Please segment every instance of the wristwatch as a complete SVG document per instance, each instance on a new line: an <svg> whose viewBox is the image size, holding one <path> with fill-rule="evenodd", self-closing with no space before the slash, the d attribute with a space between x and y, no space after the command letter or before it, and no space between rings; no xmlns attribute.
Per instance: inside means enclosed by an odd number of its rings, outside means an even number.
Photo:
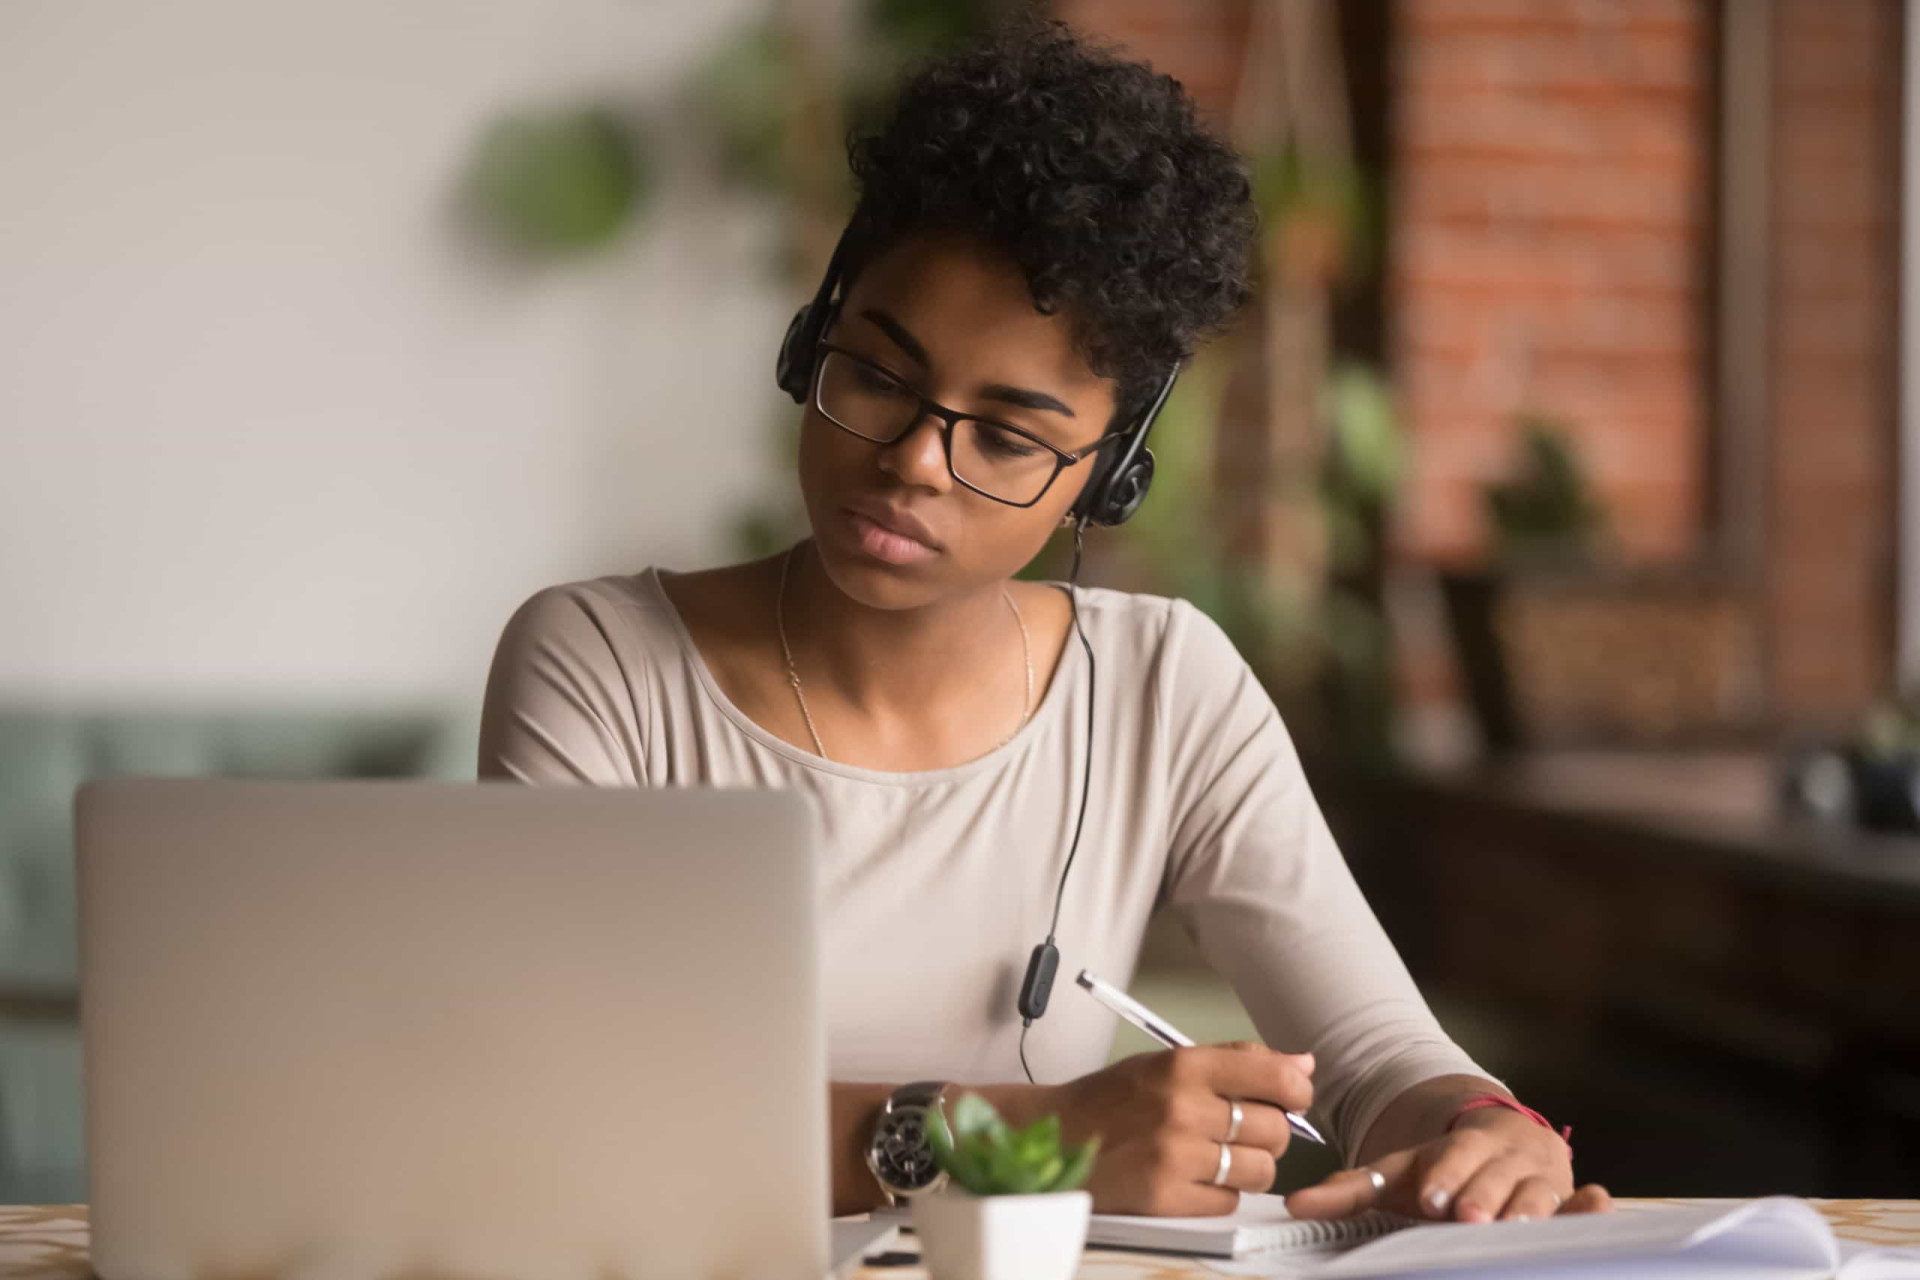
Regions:
<svg viewBox="0 0 1920 1280"><path fill-rule="evenodd" d="M892 1207L902 1200L941 1189L948 1182L946 1173L935 1166L926 1127L926 1113L940 1106L947 1082L925 1081L905 1085L893 1091L883 1105L867 1150L867 1163Z"/></svg>

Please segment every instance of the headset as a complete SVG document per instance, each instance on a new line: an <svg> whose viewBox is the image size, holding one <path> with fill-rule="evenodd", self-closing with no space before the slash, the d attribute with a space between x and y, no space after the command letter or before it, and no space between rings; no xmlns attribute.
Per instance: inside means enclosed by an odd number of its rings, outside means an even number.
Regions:
<svg viewBox="0 0 1920 1280"><path fill-rule="evenodd" d="M1022 1022L1019 1051L1021 1065L1030 1083L1034 1079L1025 1054L1026 1032L1046 1011L1059 960L1056 936L1067 880L1077 853L1089 797L1094 729L1095 659L1078 614L1076 591L1087 526L1118 527L1132 517L1146 497L1154 475L1154 456L1145 444L1152 426L1171 393L1182 366L1176 361L1144 411L1120 431L1124 441L1118 449L1096 455L1093 473L1067 516L1074 529L1074 552L1068 584L1072 623L1086 654L1088 675L1087 731L1088 747L1074 832L1056 891L1046 940L1033 947L1016 1003ZM800 404L806 404L812 390L818 346L837 315L840 301L836 296L860 219L858 210L839 238L814 298L796 312L781 343L776 364L776 384Z"/></svg>

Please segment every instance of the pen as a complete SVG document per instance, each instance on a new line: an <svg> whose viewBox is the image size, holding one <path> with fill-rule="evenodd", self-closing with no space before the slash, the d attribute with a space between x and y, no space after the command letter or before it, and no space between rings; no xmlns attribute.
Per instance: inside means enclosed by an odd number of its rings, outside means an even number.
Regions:
<svg viewBox="0 0 1920 1280"><path fill-rule="evenodd" d="M1193 1047L1195 1042L1140 1003L1083 968L1076 980L1093 998L1159 1042L1171 1048ZM1282 1111L1292 1132L1323 1146L1326 1140L1308 1120L1292 1111Z"/></svg>

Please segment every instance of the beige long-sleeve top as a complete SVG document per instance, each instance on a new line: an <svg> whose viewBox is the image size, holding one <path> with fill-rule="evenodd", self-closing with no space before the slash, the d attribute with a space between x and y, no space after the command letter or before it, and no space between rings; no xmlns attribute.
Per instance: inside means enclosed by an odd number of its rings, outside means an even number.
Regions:
<svg viewBox="0 0 1920 1280"><path fill-rule="evenodd" d="M1441 1030L1359 891L1323 820L1274 705L1218 625L1184 601L1096 588L1081 590L1080 618L1098 660L1094 739L1088 742L1086 656L1072 641L1033 717L1003 746L958 767L903 774L837 764L778 739L747 718L719 688L653 569L540 591L507 624L487 687L480 774L540 784L784 787L810 792L823 816L827 922L824 961L832 1079L854 1081L946 1079L977 1084L1021 1079L1015 994L1031 949L1044 935L1078 807L1084 753L1092 750L1091 803L1059 921L1060 981L1026 1048L1037 1079L1060 1081L1100 1068L1109 1056L1114 1017L1070 984L1083 966L1122 986L1131 978L1149 914L1170 908L1243 1001L1267 1044L1316 1054L1314 1119L1350 1157L1378 1113L1406 1088L1440 1074L1484 1074Z"/></svg>

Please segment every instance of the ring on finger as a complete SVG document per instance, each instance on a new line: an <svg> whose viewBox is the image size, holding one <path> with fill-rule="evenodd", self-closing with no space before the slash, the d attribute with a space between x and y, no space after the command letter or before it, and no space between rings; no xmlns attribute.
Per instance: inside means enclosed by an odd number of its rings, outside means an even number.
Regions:
<svg viewBox="0 0 1920 1280"><path fill-rule="evenodd" d="M1549 1188L1549 1194L1553 1196L1553 1208L1556 1213L1564 1202L1560 1194L1556 1191Z"/></svg>
<svg viewBox="0 0 1920 1280"><path fill-rule="evenodd" d="M1226 1185L1232 1169L1232 1148L1223 1141L1220 1145L1220 1154L1217 1169L1212 1181L1212 1185L1219 1187Z"/></svg>
<svg viewBox="0 0 1920 1280"><path fill-rule="evenodd" d="M1238 1099L1228 1098L1230 1109L1230 1121L1223 1143L1231 1144L1237 1141L1241 1131L1244 1120L1244 1111L1241 1103Z"/></svg>
<svg viewBox="0 0 1920 1280"><path fill-rule="evenodd" d="M1362 1166L1359 1171L1365 1174L1376 1197L1385 1189L1387 1181L1386 1176L1374 1168Z"/></svg>

